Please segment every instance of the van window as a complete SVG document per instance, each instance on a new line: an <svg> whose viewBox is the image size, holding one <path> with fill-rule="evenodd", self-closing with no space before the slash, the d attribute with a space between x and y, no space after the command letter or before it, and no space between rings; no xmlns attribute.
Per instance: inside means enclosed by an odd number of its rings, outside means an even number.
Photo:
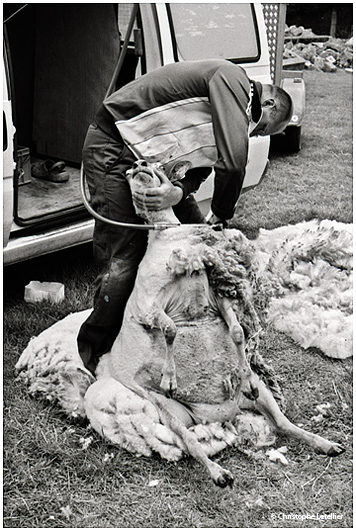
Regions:
<svg viewBox="0 0 356 531"><path fill-rule="evenodd" d="M259 57L259 41L254 10L252 4L198 4L170 3L168 10L172 27L172 33L175 37L176 53L176 60L195 60L213 58L237 59L241 62L247 62L257 61Z"/></svg>

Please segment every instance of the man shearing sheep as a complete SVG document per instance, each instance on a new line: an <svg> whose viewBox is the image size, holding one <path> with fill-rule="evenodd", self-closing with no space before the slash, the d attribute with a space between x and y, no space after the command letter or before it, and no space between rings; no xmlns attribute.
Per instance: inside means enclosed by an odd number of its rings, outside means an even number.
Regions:
<svg viewBox="0 0 356 531"><path fill-rule="evenodd" d="M247 161L249 137L258 135L265 136L282 132L289 123L292 112L291 97L279 87L250 80L242 68L226 60L210 59L208 60L179 62L161 67L132 81L105 99L87 133L83 149L83 165L91 196L91 205L102 216L118 221L137 224L143 222L135 213L133 202L150 210L160 210L172 206L175 214L181 223L218 223L232 218L242 189ZM138 266L146 250L147 232L131 228L121 228L96 220L93 241L95 257L101 265L101 271L97 279L93 311L81 327L78 337L79 352L87 369L94 372L100 356L109 351L120 330L125 306L133 288ZM149 169L157 174L162 184L143 193L138 191L132 196L125 175L137 158L162 163L165 171ZM214 190L210 212L205 219L192 195L210 174L213 168L215 172ZM191 166L182 178L172 182L165 174L181 161Z"/></svg>

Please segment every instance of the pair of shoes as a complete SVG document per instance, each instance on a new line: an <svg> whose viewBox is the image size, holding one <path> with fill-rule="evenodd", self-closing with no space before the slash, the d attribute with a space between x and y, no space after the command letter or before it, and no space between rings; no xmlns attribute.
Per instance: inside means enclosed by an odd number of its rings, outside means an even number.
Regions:
<svg viewBox="0 0 356 531"><path fill-rule="evenodd" d="M62 161L56 163L53 161L48 159L48 160L36 162L32 164L31 169L31 174L35 177L41 179L50 181L56 183L60 183L67 182L69 178L69 172L64 170L66 164Z"/></svg>

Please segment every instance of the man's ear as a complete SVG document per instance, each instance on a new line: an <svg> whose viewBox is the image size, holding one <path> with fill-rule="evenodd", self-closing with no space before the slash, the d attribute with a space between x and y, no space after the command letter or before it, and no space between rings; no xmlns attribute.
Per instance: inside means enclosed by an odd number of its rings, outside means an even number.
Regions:
<svg viewBox="0 0 356 531"><path fill-rule="evenodd" d="M272 98L271 98L264 100L261 105L263 106L261 107L276 107L276 104L274 99Z"/></svg>

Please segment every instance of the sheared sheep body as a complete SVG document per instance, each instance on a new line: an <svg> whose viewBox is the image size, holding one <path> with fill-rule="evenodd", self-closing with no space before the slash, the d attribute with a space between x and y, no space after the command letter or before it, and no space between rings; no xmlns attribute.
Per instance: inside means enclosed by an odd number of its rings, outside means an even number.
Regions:
<svg viewBox="0 0 356 531"><path fill-rule="evenodd" d="M140 265L134 291L127 304L122 330L112 348L111 365L111 374L125 385L135 385L135 381L147 389L159 392L166 350L165 338L155 322L153 307L160 306L174 322L177 330L173 347L178 385L174 399L190 405L195 403L193 416L199 415L198 410L204 415L204 404L209 405L208 412L200 421L220 421L234 420L238 406L232 404L238 391L237 382L240 367L235 345L219 312L217 298L210 286L205 264L210 263L210 269L214 269L212 249L202 243L211 230L207 227L198 229L188 226L175 229L169 229L155 237L149 244L145 258ZM241 266L240 277L246 279L247 273ZM250 294L247 288L243 298L248 299Z"/></svg>
<svg viewBox="0 0 356 531"><path fill-rule="evenodd" d="M229 444L241 443L244 433L258 441L258 433L266 444L271 438L269 424L265 421L260 429L246 429L239 408L253 408L268 417L277 429L310 445L318 451L334 456L342 451L340 445L305 431L289 422L280 410L269 389L248 366L247 357L251 357L251 365L258 368L258 344L259 320L254 306L252 284L254 278L259 285L259 273L268 271L264 253L254 254L254 248L239 231L225 231L216 234L210 227L187 226L168 229L150 235L147 252L139 268L135 286L126 308L122 329L109 355L103 357L98 369L98 381L88 386L85 398L85 412L94 429L116 444L142 455L148 455L155 450L168 459L178 459L185 451L201 462L217 485L224 486L231 484L233 476L207 457ZM283 277L284 285L290 271L282 261L282 267L277 266L265 284L273 296L277 293L276 279ZM42 376L29 350L18 363L19 370L36 365L37 369L31 377ZM154 222L174 222L173 212L163 213L163 219L156 212ZM49 356L52 348L48 345L47 350L39 349L36 354ZM277 249L270 264L280 264ZM257 417L251 417L251 426L258 425ZM76 359L78 370L82 372L81 360ZM64 377L69 385L76 379ZM242 328L248 341L247 346L243 337ZM249 400L242 396L241 389L245 393ZM250 266L256 257L256 266ZM58 354L56 345L52 354ZM262 362L262 369L269 374Z"/></svg>

